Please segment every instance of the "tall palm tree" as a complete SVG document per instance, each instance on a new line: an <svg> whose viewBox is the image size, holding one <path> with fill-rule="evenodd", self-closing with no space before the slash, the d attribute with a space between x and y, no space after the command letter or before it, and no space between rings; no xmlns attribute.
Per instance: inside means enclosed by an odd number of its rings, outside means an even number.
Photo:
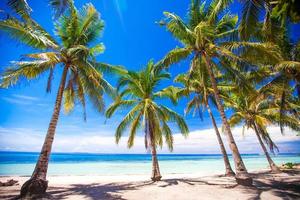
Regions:
<svg viewBox="0 0 300 200"><path fill-rule="evenodd" d="M235 28L238 20L238 16L233 16L228 13L226 13L220 16L220 12L224 13L230 1L224 0L213 0L208 7L204 4L200 5L199 1L192 1L189 13L189 18L186 23L178 16L172 13L166 12L164 13L167 19L165 23L167 30L171 32L174 37L182 43L183 47L178 47L170 51L160 63L160 67L167 67L190 56L192 60L190 67L190 71L193 71L197 69L197 60L204 62L210 79L216 101L217 106L220 113L225 130L229 145L233 155L235 165L237 182L244 185L252 185L252 179L248 174L236 144L226 117L222 101L215 76L214 69L218 62L223 62L223 60L229 60L236 63L239 62L255 62L254 58L265 56L272 60L278 60L278 54L275 50L275 46L268 43L264 44L247 42L238 42L236 37L237 29ZM225 70L233 72L238 76L239 71L233 68L233 66L225 64L220 65L223 71ZM246 50L259 52L254 56L241 58L243 57L238 55Z"/></svg>
<svg viewBox="0 0 300 200"><path fill-rule="evenodd" d="M104 79L100 69L109 69L110 65L96 62L95 56L105 50L102 42L92 46L90 44L96 42L102 31L104 26L99 14L92 4L86 4L79 12L72 4L69 12L65 15L60 17L55 24L55 33L61 43L60 44L40 26L36 22L33 27L32 25L12 18L0 21L0 30L7 33L11 37L16 39L20 42L41 51L40 52L25 55L23 61L14 62L14 66L7 69L1 76L1 88L7 88L19 82L23 78L30 80L39 77L46 72L49 72L47 87L47 92L50 92L51 88L54 71L62 68L62 73L53 112L43 146L38 160L33 173L30 179L24 183L21 189L21 196L39 195L43 195L47 189L48 183L46 179L49 159L62 104L63 98L65 111L68 113L74 108L75 102L80 102L84 109L84 119L86 118L85 109L87 96L99 112L103 111L104 106L103 97L104 92L113 95L115 92L111 85Z"/></svg>
<svg viewBox="0 0 300 200"><path fill-rule="evenodd" d="M238 125L242 123L248 128L253 129L256 135L260 145L268 161L270 168L272 172L277 173L281 172L274 162L270 156L266 147L264 143L268 145L272 153L276 149L278 150L277 146L273 142L267 130L267 126L274 124L279 124L279 118L281 122L286 122L283 124L297 131L300 130L299 120L292 115L285 115L281 118L279 110L280 108L274 99L269 97L265 91L256 90L252 89L251 91L245 92L245 91L233 93L226 99L226 104L235 111L229 119L229 123L232 127ZM299 110L300 106L297 106Z"/></svg>
<svg viewBox="0 0 300 200"><path fill-rule="evenodd" d="M215 119L211 110L210 103L216 103L213 94L213 90L211 87L210 81L207 75L207 71L203 63L199 67L199 71L196 71L189 75L180 74L175 78L175 82L179 82L179 83L183 84L184 88L178 88L177 97L184 96L190 96L191 100L187 104L185 112L188 113L194 110L194 113L199 112L201 119L201 111L206 108L208 112L212 122L217 138L223 158L225 166L225 176L234 176L235 174L232 169L230 164L226 150L215 120ZM218 88L223 89L227 89L232 87L225 85L218 85Z"/></svg>
<svg viewBox="0 0 300 200"><path fill-rule="evenodd" d="M143 125L145 137L145 145L146 149L150 148L152 155L152 175L151 179L158 182L161 178L157 156L157 146L163 147L163 135L170 151L173 151L173 141L172 130L169 126L168 122L174 121L183 135L187 136L188 132L188 128L183 118L174 111L163 105L156 102L162 97L169 97L169 92L164 92L158 88L158 84L160 84L161 80L170 78L170 74L167 73L156 68L152 61L150 61L145 69L139 72L133 72L129 71L127 75L123 76L119 81L118 86L120 90L120 95L112 105L107 110L106 115L109 119L114 114L116 110L130 107L131 109L118 125L115 135L117 144L126 130L130 126L128 142L128 148L132 147L134 143L134 139L139 128Z"/></svg>

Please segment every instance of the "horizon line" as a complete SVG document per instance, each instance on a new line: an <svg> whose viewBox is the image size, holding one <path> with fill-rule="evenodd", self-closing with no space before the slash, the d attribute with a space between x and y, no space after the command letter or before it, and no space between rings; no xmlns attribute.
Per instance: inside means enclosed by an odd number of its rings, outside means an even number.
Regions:
<svg viewBox="0 0 300 200"><path fill-rule="evenodd" d="M109 153L91 152L53 152L50 154L86 154L105 155L147 155L151 153L112 153ZM222 153L173 153L169 152L171 153L159 153L156 155L222 155ZM16 151L0 150L0 153L33 153L40 154L40 152L36 151ZM274 155L284 155L299 154L300 156L300 152L293 152L289 153L281 153L271 154ZM263 155L263 153L241 153L241 155ZM228 153L227 155L232 156L232 153Z"/></svg>

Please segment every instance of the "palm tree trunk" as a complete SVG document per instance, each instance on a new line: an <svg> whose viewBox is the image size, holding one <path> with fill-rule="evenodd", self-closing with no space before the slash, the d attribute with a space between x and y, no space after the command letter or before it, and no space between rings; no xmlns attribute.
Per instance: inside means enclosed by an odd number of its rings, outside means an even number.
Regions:
<svg viewBox="0 0 300 200"><path fill-rule="evenodd" d="M39 158L37 162L33 173L30 179L24 183L21 189L21 197L27 196L30 195L30 196L35 195L42 195L45 193L48 186L48 183L46 179L48 167L49 158L51 153L52 144L54 139L55 132L59 116L61 108L63 93L65 86L68 69L68 65L65 65L61 79L61 80L57 94L54 110L52 116L44 142Z"/></svg>
<svg viewBox="0 0 300 200"><path fill-rule="evenodd" d="M151 144L152 161L152 174L151 179L154 181L160 181L162 177L160 173L160 171L157 156L155 140L153 132L153 128L151 126L150 122L148 122L148 127L147 131L149 131L150 140Z"/></svg>
<svg viewBox="0 0 300 200"><path fill-rule="evenodd" d="M236 179L238 184L245 185L252 185L253 180L252 179L249 175L247 171L236 144L229 124L227 120L222 102L220 96L219 91L217 87L217 83L212 70L212 66L208 57L206 53L204 51L202 54L204 58L206 63L206 67L211 81L213 90L214 90L214 94L216 101L218 109L220 113L225 130L230 149L231 149L235 165L236 173Z"/></svg>
<svg viewBox="0 0 300 200"><path fill-rule="evenodd" d="M230 164L226 150L219 131L217 125L215 121L215 119L211 111L210 107L208 103L206 103L206 106L211 119L213 125L215 130L218 142L220 147L224 162L226 171L225 174L227 176L234 176L235 174L232 169Z"/></svg>
<svg viewBox="0 0 300 200"><path fill-rule="evenodd" d="M261 146L268 161L270 168L273 173L280 173L281 171L276 165L272 159L271 158L267 150L267 149L264 144L262 140L256 125L257 124L253 123L253 126L257 137Z"/></svg>
<svg viewBox="0 0 300 200"><path fill-rule="evenodd" d="M160 172L157 156L155 143L154 145L153 143L151 149L152 147L152 175L151 179L154 181L160 181L162 177L160 173Z"/></svg>

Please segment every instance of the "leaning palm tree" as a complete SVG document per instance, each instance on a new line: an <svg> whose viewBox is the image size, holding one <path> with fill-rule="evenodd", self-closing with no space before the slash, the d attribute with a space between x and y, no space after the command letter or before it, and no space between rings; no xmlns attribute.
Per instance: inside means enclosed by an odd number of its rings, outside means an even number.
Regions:
<svg viewBox="0 0 300 200"><path fill-rule="evenodd" d="M236 178L239 184L250 185L252 184L252 180L249 176L236 144L226 117L223 105L214 72L218 62L223 62L223 60L228 60L235 63L242 62L257 62L253 59L264 56L272 60L278 60L278 53L274 50L275 46L269 43L263 44L258 43L242 42L236 41L236 37L237 29L235 28L238 20L238 16L233 16L228 13L224 13L221 17L220 13L225 11L230 1L224 0L213 0L208 7L204 4L200 5L199 1L192 1L190 8L188 21L184 22L180 17L172 13L166 12L164 13L167 18L165 23L161 23L166 25L167 30L171 32L173 36L183 44L183 47L172 49L159 64L160 67L167 67L190 56L192 60L189 71L195 71L198 66L194 64L200 60L205 63L214 93L216 103L222 119L229 145L233 155L236 172ZM225 64L219 65L222 69L221 71L227 70L233 72L238 76L239 70L234 69L233 66ZM250 56L243 57L239 56L241 52L247 51L258 52Z"/></svg>
<svg viewBox="0 0 300 200"><path fill-rule="evenodd" d="M145 139L145 145L146 149L150 148L152 155L152 175L151 179L158 182L161 178L157 156L157 146L163 147L163 135L170 151L173 151L173 141L172 130L169 126L168 122L173 121L175 122L183 135L187 136L188 132L188 128L183 118L175 112L162 104L158 104L157 101L162 97L167 97L172 95L157 88L162 79L169 79L171 75L156 68L152 61L150 61L145 69L139 72L129 72L119 80L118 87L121 91L119 96L114 103L110 106L106 112L106 116L109 118L114 114L116 110L128 107L132 108L122 120L118 126L115 135L117 144L126 130L130 126L128 142L128 149L133 146L135 137L138 130L142 125L144 129Z"/></svg>
<svg viewBox="0 0 300 200"><path fill-rule="evenodd" d="M104 51L104 47L102 43L90 46L91 42L96 42L102 31L104 26L99 14L92 4L86 4L79 12L72 4L69 12L65 15L60 17L55 24L55 33L61 43L60 44L49 34L36 23L33 25L19 21L13 17L6 20L0 21L0 30L7 33L20 42L41 51L37 53L28 54L24 55L23 61L14 62L12 67L8 68L1 76L1 88L7 88L14 85L24 79L28 80L40 77L44 73L49 72L47 87L47 92L50 92L51 88L54 71L62 69L62 74L56 98L54 109L42 149L33 173L30 179L24 183L21 189L21 196L36 195L43 195L47 189L48 183L46 179L49 159L62 104L63 98L66 114L74 108L75 102L80 102L84 109L84 119L86 118L85 109L87 96L99 112L103 111L104 106L103 93L114 94L114 90L108 82L104 79L100 69L109 69L110 65L96 62L95 56Z"/></svg>
<svg viewBox="0 0 300 200"><path fill-rule="evenodd" d="M277 146L273 142L267 130L267 126L277 124L279 119L287 126L297 131L300 131L299 120L292 115L285 115L281 117L279 112L280 108L274 101L274 99L269 97L265 91L256 90L252 89L250 92L248 91L237 92L232 94L226 99L226 103L234 112L229 119L229 123L232 127L238 125L242 123L248 128L253 129L256 135L260 145L268 161L270 168L273 173L277 173L281 172L274 162L270 156L264 142L269 146L271 152L274 152L274 149L278 150ZM299 110L300 106L297 106Z"/></svg>
<svg viewBox="0 0 300 200"><path fill-rule="evenodd" d="M207 75L207 71L205 67L202 62L202 64L199 68L200 69L197 73L196 71L189 75L180 74L175 78L175 82L179 82L179 83L183 84L184 88L177 88L178 90L177 94L177 98L183 96L190 96L191 100L187 104L185 112L188 113L193 110L194 113L199 112L201 118L201 112L206 108L208 112L212 122L217 138L223 158L225 166L225 176L234 176L235 174L232 169L230 164L226 150L222 139L219 131L217 125L215 118L213 115L210 105L210 103L216 103L214 98L213 93L209 79ZM222 89L226 89L231 88L231 86L225 85L218 85L218 88Z"/></svg>

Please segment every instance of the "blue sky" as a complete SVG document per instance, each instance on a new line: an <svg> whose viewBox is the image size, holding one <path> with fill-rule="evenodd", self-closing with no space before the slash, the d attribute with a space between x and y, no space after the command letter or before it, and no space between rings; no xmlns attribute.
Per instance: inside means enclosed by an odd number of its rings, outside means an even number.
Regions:
<svg viewBox="0 0 300 200"><path fill-rule="evenodd" d="M149 59L160 60L169 50L181 45L171 37L164 27L160 27L156 22L163 18L163 11L171 11L185 18L189 0L158 0L146 1L112 0L96 0L92 1L76 0L76 5L78 9L85 3L92 2L100 13L105 23L105 29L101 41L107 46L104 54L98 56L97 60L113 64L120 64L131 70L138 70L147 63ZM29 82L25 81L9 90L0 89L0 150L38 151L43 141L52 112L61 71L57 69L51 94L45 93L47 74L36 80ZM119 112L111 119L106 120L104 116L95 112L92 107L88 106L87 123L82 120L82 109L79 105L70 115L61 115L57 129L57 139L54 144L54 150L59 151L117 152L127 152L126 148L122 147L117 150L113 140L114 130L124 113ZM18 43L1 32L0 41L2 52L0 60L1 71L13 61L20 59L22 54L34 52L34 50ZM53 34L53 28L51 8L47 5L47 1L38 1L28 0L29 5L33 8L32 17L46 29L49 33ZM187 121L191 130L195 133L212 127L206 112L202 123L198 117L187 116ZM91 147L90 143L86 142L84 150L76 148L76 141L81 141L95 137L108 143L109 147L101 148L101 144ZM284 137L285 144L284 148L288 152L300 152L299 146L300 142L299 138L294 138L294 134L290 134L292 142L288 143ZM187 70L189 62L185 61L172 67L170 71L174 76ZM167 101L161 101L182 114L187 100L183 100L176 107ZM231 12L239 14L240 6L235 3L231 8ZM195 153L203 153L199 143L195 143ZM113 85L116 81L115 77L105 76ZM0 7L7 11L4 1L0 1ZM162 82L161 87L169 85L171 81ZM218 154L218 148L214 147L210 152ZM106 98L107 106L111 103L110 99ZM214 140L214 134L211 130L210 137ZM177 153L189 153L183 149ZM260 149L254 148L251 152L256 152ZM219 115L214 111L219 123ZM62 148L68 142L68 148ZM144 152L141 146L138 152ZM76 138L74 144L69 142ZM300 37L296 33L293 37ZM65 140L65 144L58 143ZM293 28L291 32L297 33ZM241 135L239 130L236 135Z"/></svg>

